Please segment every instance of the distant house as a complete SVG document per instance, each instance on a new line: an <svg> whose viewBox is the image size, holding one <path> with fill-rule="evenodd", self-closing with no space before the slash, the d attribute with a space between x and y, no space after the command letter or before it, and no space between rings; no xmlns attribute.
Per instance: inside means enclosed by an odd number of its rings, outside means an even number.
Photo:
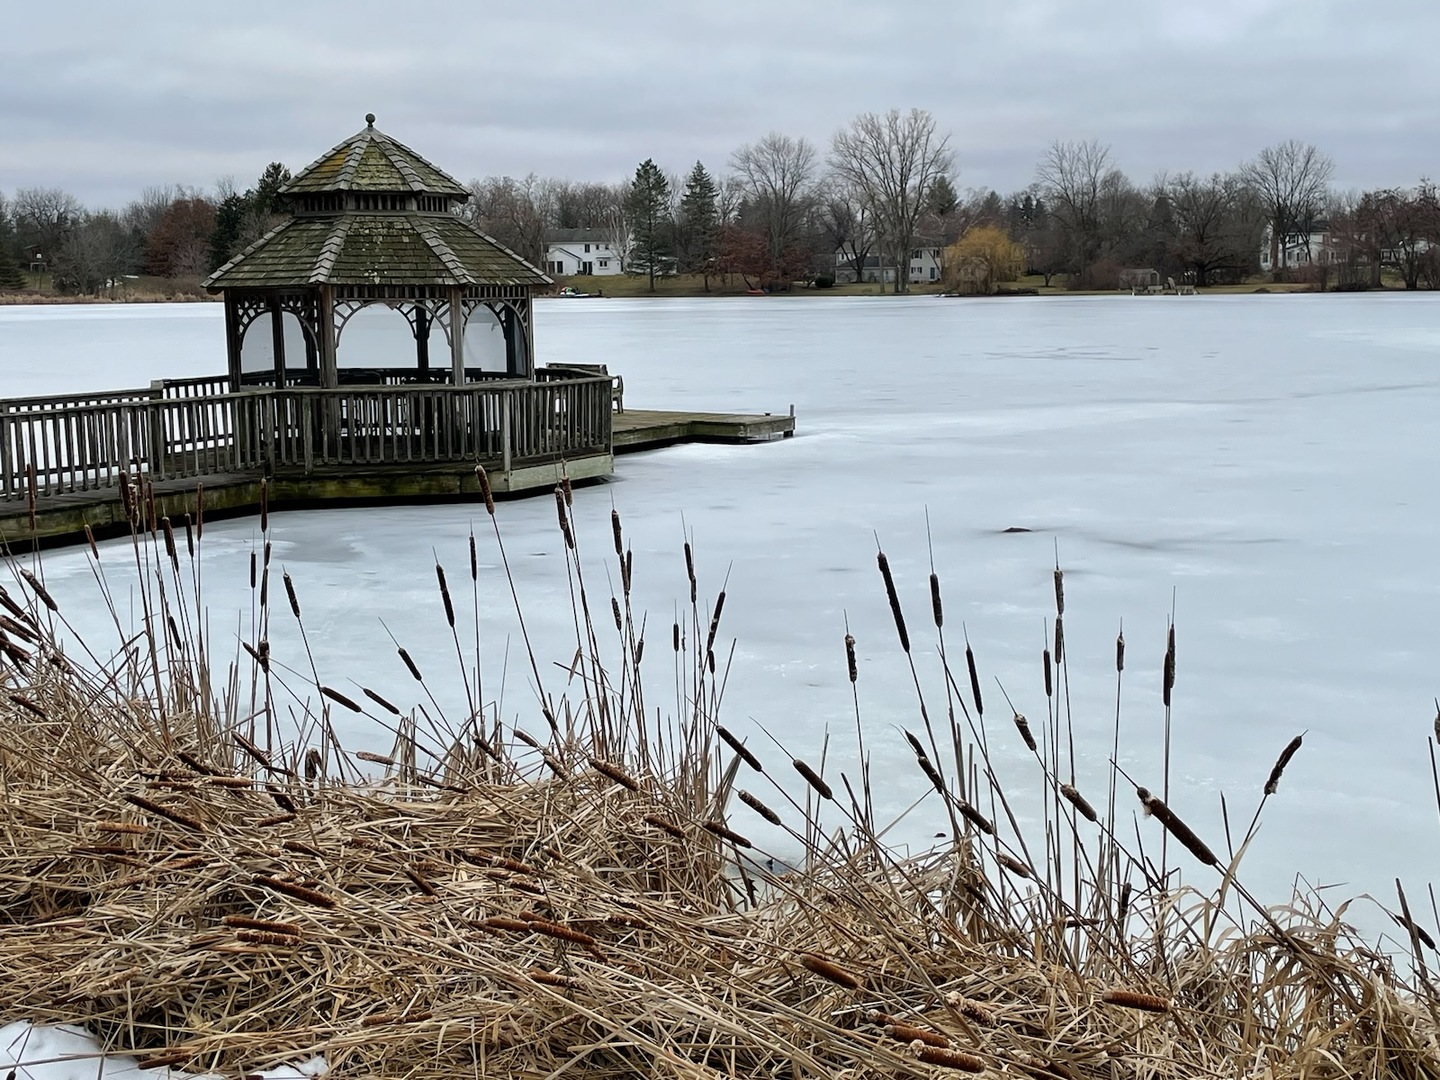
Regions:
<svg viewBox="0 0 1440 1080"><path fill-rule="evenodd" d="M619 275L623 272L624 253L615 248L613 234L604 229L573 229L556 231L547 238L545 249L545 271L554 277Z"/></svg>
<svg viewBox="0 0 1440 1080"><path fill-rule="evenodd" d="M911 249L908 262L907 281L911 284L933 283L939 281L943 275L942 248L934 246ZM865 257L862 273L858 280L867 283L893 283L895 279L895 266L887 264L882 267L881 258L877 253ZM835 255L836 281L853 283L857 280L853 259L846 251L836 251Z"/></svg>
<svg viewBox="0 0 1440 1080"><path fill-rule="evenodd" d="M1345 254L1339 237L1331 231L1330 223L1324 219L1316 221L1308 232L1288 235L1280 246L1278 263L1282 269L1292 269L1315 265L1329 265L1345 261ZM1271 260L1272 232L1268 226L1263 234L1259 263L1262 271L1270 272L1276 269Z"/></svg>

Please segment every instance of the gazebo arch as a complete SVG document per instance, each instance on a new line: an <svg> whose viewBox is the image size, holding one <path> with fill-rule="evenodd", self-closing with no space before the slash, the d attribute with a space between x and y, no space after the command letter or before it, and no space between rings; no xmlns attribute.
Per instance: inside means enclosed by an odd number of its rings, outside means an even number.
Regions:
<svg viewBox="0 0 1440 1080"><path fill-rule="evenodd" d="M230 389L250 386L335 388L342 384L463 383L496 378L534 378L532 296L553 283L543 272L457 216L455 210L470 198L464 187L409 148L377 130L371 113L364 129L331 150L292 179L279 193L290 218L205 279L205 288L224 295ZM414 348L408 362L341 370L336 363L338 339L346 323L361 309L380 304L399 310L410 325ZM464 337L468 317L482 305L494 311L505 336L505 372L485 372L465 366ZM242 338L258 329L262 319L269 321L274 361L270 371L246 371L241 362ZM304 356L287 355L282 316L292 314L305 330ZM440 324L450 355L431 356L431 329Z"/></svg>

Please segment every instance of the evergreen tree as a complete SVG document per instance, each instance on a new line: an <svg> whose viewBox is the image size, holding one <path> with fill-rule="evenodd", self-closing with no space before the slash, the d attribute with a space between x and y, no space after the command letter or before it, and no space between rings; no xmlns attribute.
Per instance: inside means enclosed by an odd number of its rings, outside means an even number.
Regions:
<svg viewBox="0 0 1440 1080"><path fill-rule="evenodd" d="M638 166L626 198L626 211L631 230L630 267L643 267L648 274L650 292L654 291L657 270L663 271L663 264L671 259L673 248L673 224L669 217L669 181L652 159L647 159Z"/></svg>
<svg viewBox="0 0 1440 1080"><path fill-rule="evenodd" d="M705 289L708 293L708 280L717 252L719 236L718 191L716 183L701 162L697 161L690 173L681 199L676 232L680 259L680 270L689 273L701 272L704 276Z"/></svg>
<svg viewBox="0 0 1440 1080"><path fill-rule="evenodd" d="M20 256L15 228L8 204L3 195L0 193L0 289L21 289L27 287L28 282L20 267Z"/></svg>

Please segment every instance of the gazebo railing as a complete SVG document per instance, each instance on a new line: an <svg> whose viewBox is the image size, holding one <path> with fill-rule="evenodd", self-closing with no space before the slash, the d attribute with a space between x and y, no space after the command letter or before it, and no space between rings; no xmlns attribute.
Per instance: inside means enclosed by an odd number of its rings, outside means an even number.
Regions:
<svg viewBox="0 0 1440 1080"><path fill-rule="evenodd" d="M10 401L0 406L0 500L25 499L32 485L38 497L115 487L122 473L144 473L155 481L247 474L454 464L484 461L508 470L517 464L607 452L611 449L611 383L606 377L531 381L511 380L453 386L418 385L248 390L232 394L154 396L151 390L50 400L48 408Z"/></svg>

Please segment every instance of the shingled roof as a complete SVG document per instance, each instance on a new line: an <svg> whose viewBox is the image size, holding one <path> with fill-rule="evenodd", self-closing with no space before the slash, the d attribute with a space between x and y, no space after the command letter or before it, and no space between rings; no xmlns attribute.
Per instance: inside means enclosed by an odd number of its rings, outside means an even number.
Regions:
<svg viewBox="0 0 1440 1080"><path fill-rule="evenodd" d="M468 192L450 177L401 144L373 128L373 114L364 129L300 173L281 192L286 196L344 195L345 209L298 212L213 273L203 283L208 290L330 285L469 286L544 286L553 283L542 271L446 209L373 210L374 199L355 199L354 194L394 194L407 196L399 205L419 206L419 195L440 196L445 207L468 198Z"/></svg>
<svg viewBox="0 0 1440 1080"><path fill-rule="evenodd" d="M280 192L281 196L325 192L410 192L468 198L468 191L453 178L409 148L376 129L373 114L368 114L366 127L325 154L295 176Z"/></svg>

